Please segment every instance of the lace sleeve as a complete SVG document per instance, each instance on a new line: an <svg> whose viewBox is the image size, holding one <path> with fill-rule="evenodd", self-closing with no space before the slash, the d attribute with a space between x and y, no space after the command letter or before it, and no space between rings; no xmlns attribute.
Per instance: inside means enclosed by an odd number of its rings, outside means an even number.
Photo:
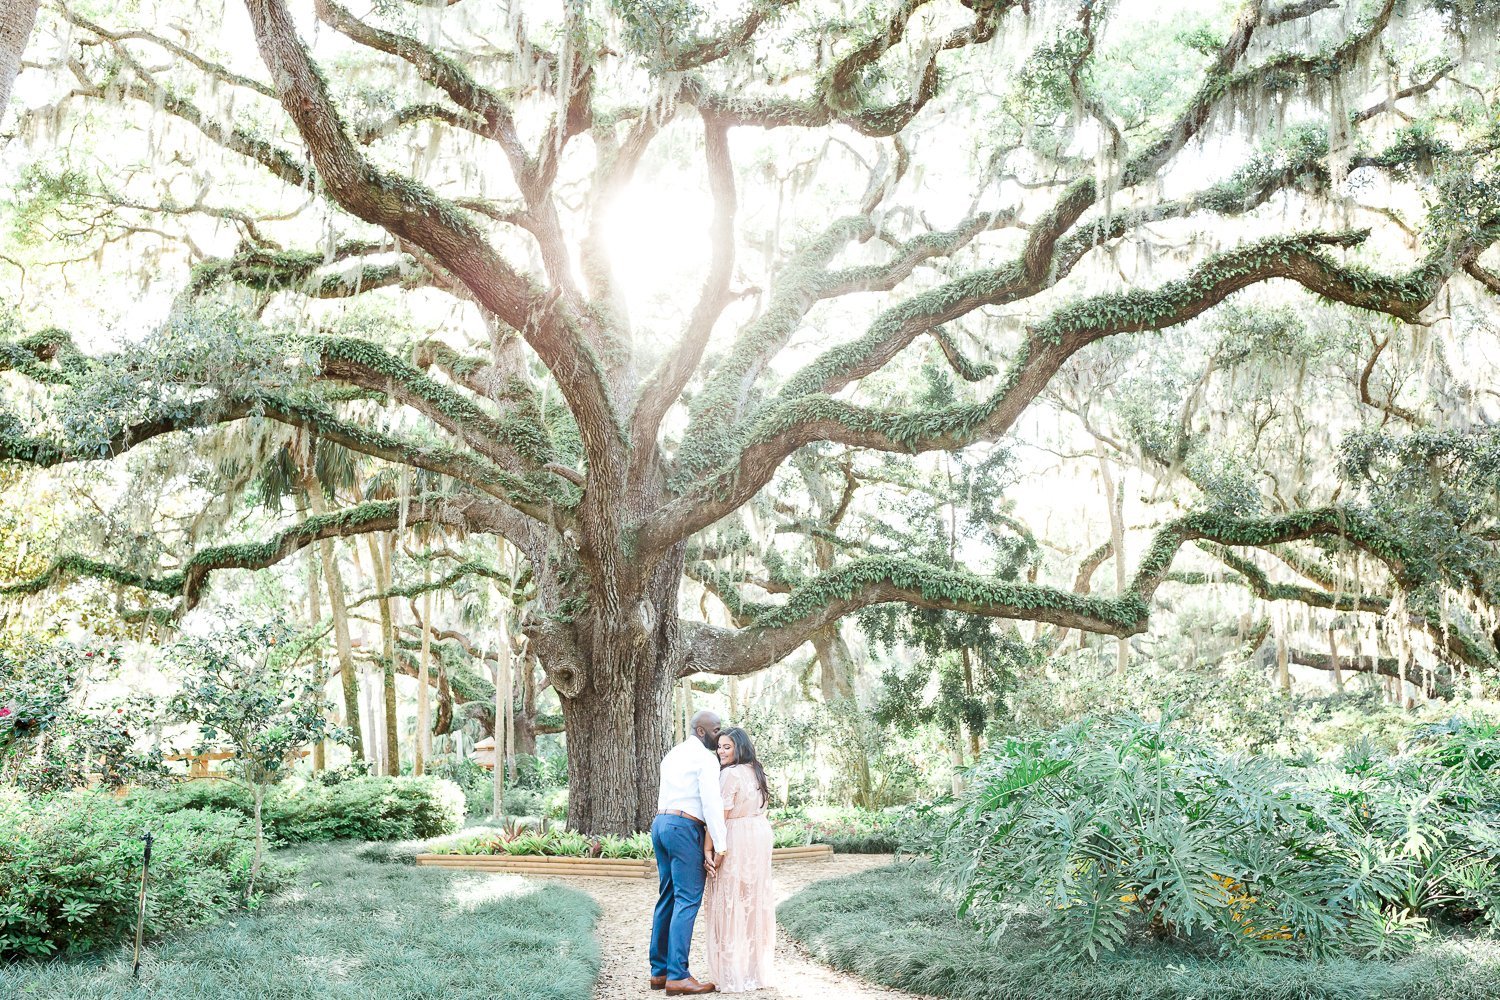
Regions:
<svg viewBox="0 0 1500 1000"><path fill-rule="evenodd" d="M737 779L737 772L742 769L736 767L723 768L720 774L720 787L724 813L726 817L732 817L741 798L741 793L740 783Z"/></svg>

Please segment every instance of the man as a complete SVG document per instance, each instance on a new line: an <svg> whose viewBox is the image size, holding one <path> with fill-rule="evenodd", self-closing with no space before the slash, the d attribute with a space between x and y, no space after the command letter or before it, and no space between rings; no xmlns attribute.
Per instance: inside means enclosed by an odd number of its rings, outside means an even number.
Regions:
<svg viewBox="0 0 1500 1000"><path fill-rule="evenodd" d="M669 751L661 763L658 811L652 825L652 841L658 867L660 892L654 915L650 949L651 989L664 989L668 996L693 995L715 992L715 984L698 982L689 971L688 962L695 919L702 901L706 868L710 873L724 860L727 836L719 784L719 763L716 752L721 720L713 712L701 711L692 717L690 736ZM706 857L704 834L711 838L713 855Z"/></svg>

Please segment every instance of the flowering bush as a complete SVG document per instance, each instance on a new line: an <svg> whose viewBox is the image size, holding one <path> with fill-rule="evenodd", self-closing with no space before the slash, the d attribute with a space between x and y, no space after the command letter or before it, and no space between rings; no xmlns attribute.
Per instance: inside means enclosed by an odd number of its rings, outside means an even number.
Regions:
<svg viewBox="0 0 1500 1000"><path fill-rule="evenodd" d="M138 748L136 733L145 730L155 719L156 707L150 699L138 698L102 705L82 705L80 692L90 672L111 670L120 661L112 651L59 643L43 646L18 659L0 651L0 690L5 691L5 702L0 705L0 782L36 794L97 784L112 787L153 782L163 775L160 748Z"/></svg>

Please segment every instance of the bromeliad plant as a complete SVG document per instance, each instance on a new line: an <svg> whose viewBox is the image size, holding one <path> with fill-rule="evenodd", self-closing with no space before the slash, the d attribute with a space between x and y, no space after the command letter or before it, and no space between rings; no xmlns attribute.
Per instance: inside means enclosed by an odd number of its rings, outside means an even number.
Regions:
<svg viewBox="0 0 1500 1000"><path fill-rule="evenodd" d="M436 854L457 855L485 855L625 859L644 859L654 856L649 834L641 833L628 837L605 836L595 838L574 831L553 829L535 829L515 824L477 834L465 834L431 845L429 851Z"/></svg>
<svg viewBox="0 0 1500 1000"><path fill-rule="evenodd" d="M998 937L1013 920L1039 920L1062 952L1093 957L1144 937L1170 938L1223 953L1386 956L1407 951L1427 933L1430 920L1496 920L1500 879L1494 861L1500 806L1495 728L1462 722L1442 732L1424 732L1408 753L1383 759L1359 747L1335 762L1313 763L1226 752L1176 725L1169 714L1155 723L1135 717L1082 721L1048 735L997 744L976 769L971 790L936 851L939 868L970 916Z"/></svg>

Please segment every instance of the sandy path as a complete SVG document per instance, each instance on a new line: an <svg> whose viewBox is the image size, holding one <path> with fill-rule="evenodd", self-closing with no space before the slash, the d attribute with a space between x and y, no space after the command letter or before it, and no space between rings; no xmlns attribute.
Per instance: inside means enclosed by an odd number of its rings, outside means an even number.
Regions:
<svg viewBox="0 0 1500 1000"><path fill-rule="evenodd" d="M658 888L654 879L560 878L553 880L591 894L603 908L598 926L602 953L602 970L596 994L597 1000L660 999L663 994L647 989L649 926ZM865 997L892 1000L912 995L876 986L813 962L784 932L778 931L776 966L779 976L779 988L742 995L753 1000L860 1000ZM812 883L891 863L889 855L840 855L826 861L776 864L774 871L777 904ZM691 964L696 969L701 967L701 927L695 938Z"/></svg>

